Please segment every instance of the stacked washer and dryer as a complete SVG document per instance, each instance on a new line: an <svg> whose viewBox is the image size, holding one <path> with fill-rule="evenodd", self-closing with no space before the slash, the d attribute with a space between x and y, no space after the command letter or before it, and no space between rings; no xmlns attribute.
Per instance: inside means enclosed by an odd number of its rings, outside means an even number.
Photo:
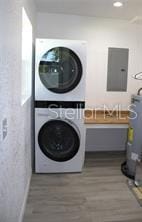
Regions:
<svg viewBox="0 0 142 222"><path fill-rule="evenodd" d="M36 173L54 173L77 172L81 172L84 163L85 151L85 130L83 117L85 105L85 87L86 65L86 42L82 41L41 39L36 39L36 57L35 80L35 169Z"/></svg>

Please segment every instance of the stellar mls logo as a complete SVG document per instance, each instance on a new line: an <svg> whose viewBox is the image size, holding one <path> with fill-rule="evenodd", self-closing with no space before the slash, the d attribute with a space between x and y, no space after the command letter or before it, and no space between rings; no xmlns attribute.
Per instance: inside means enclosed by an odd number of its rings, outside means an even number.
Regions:
<svg viewBox="0 0 142 222"><path fill-rule="evenodd" d="M84 114L84 109L81 108L83 107L79 104L76 104L78 105L74 108L64 108L60 105L52 104L49 107L49 112L53 115L50 115L54 117L52 118L63 118L71 120L78 119L83 119L85 115Z"/></svg>
<svg viewBox="0 0 142 222"><path fill-rule="evenodd" d="M62 108L62 106L54 104L51 104L49 107L49 111L52 115L50 116L54 118L65 118L70 120L81 119L87 119L85 120L93 119L97 119L101 111L101 118L105 119L109 117L114 117L118 120L135 119L136 119L138 115L136 111L135 110L136 105L133 104L128 106L126 111L127 115L124 115L123 112L125 112L120 104L118 104L112 107L111 108L104 104L102 106L95 108L94 107L92 108L82 109L81 105L77 105L77 107L75 108Z"/></svg>
<svg viewBox="0 0 142 222"><path fill-rule="evenodd" d="M132 119L136 119L138 114L137 113L135 110L136 105L133 104L128 106L126 111L123 109L121 104L118 104L112 107L111 108L104 104L102 104L104 105L96 108L91 108L87 109L87 115L85 114L84 118L88 120L91 119L97 119L101 112L101 118L106 119L109 117L115 117L115 119L120 120ZM124 115L123 113L125 112L126 114Z"/></svg>

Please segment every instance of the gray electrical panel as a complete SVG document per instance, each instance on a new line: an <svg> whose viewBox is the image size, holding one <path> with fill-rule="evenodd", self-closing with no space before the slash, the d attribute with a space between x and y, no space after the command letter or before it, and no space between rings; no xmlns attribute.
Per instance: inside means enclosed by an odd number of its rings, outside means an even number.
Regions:
<svg viewBox="0 0 142 222"><path fill-rule="evenodd" d="M108 51L108 65L107 82L107 91L121 91L123 92L127 91L127 83L128 67L129 49L125 48L109 48Z"/></svg>

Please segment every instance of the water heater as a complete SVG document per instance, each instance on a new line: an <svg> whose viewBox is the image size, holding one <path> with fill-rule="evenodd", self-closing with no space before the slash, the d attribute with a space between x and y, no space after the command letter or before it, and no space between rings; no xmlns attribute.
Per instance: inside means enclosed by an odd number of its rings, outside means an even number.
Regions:
<svg viewBox="0 0 142 222"><path fill-rule="evenodd" d="M122 170L124 174L131 178L135 178L136 169L137 161L141 161L142 157L142 96L140 95L133 95L132 98L130 117L130 125L128 131L127 151L126 156L126 161L123 165L122 163Z"/></svg>

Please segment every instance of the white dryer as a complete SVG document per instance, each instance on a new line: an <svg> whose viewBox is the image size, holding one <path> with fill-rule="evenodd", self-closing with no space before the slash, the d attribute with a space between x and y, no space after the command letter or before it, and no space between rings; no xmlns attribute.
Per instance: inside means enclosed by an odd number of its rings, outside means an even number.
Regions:
<svg viewBox="0 0 142 222"><path fill-rule="evenodd" d="M63 102L61 103L56 102L51 106L50 102L43 101L41 102L36 102L35 115L35 169L36 173L56 173L77 172L81 172L84 163L85 149L85 129L83 117L84 107L84 103ZM58 105L59 105L60 103L60 109ZM41 108L46 107L48 108Z"/></svg>
<svg viewBox="0 0 142 222"><path fill-rule="evenodd" d="M42 100L49 101L85 101L85 87L86 65L86 42L82 41L74 40L68 40L46 39L36 39L36 53L35 76L35 100L38 101L44 101Z"/></svg>

